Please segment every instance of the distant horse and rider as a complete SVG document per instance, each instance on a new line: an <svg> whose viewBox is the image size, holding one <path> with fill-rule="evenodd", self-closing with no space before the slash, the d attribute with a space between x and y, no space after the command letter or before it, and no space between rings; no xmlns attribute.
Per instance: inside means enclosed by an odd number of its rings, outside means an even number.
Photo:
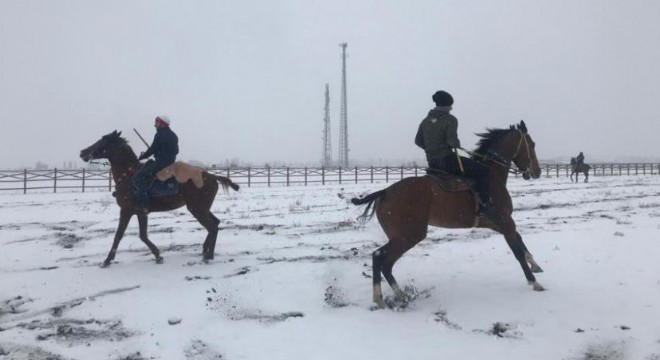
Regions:
<svg viewBox="0 0 660 360"><path fill-rule="evenodd" d="M577 157L571 157L570 162L571 171L570 178L572 182L574 173L575 175L575 182L578 183L578 177L579 173L583 173L585 176L584 182L588 182L589 172L592 167L584 162L584 156L581 151Z"/></svg>
<svg viewBox="0 0 660 360"><path fill-rule="evenodd" d="M150 241L147 235L148 213L174 210L185 205L190 212L208 232L202 247L203 261L213 260L220 221L210 210L220 185L225 192L230 187L237 191L239 186L226 177L214 175L201 168L181 162L175 162L156 173L156 180L148 178L150 185L146 194L150 197L146 203L136 191L133 177L142 169L149 166L150 162L142 165L121 132L113 131L80 152L80 158L86 162L96 159L105 159L109 161L116 190L114 194L120 209L119 223L110 252L102 265L106 268L114 260L118 247L131 218L136 214L139 225L139 237L146 244L153 254L157 263L161 263L163 259L158 248ZM142 154L142 158L149 154Z"/></svg>
<svg viewBox="0 0 660 360"><path fill-rule="evenodd" d="M491 229L503 235L522 269L528 283L533 286L533 290L541 291L545 288L537 282L533 272L543 272L526 247L511 215L513 210L512 201L506 186L511 164L515 164L524 179L538 178L541 172L535 152L535 144L527 131L526 123L522 122L507 129L491 129L482 134L477 134L482 138L472 156L473 160L488 168L490 193L493 207L498 216L482 217L479 213L479 196L468 186L461 187L443 186L443 182L455 183L459 178L452 176L443 180L434 175L405 178L382 190L377 191L362 198L353 198L352 203L356 205L367 205L362 215L367 221L375 214L388 239L388 243L373 252L373 301L380 307L385 307L381 286L381 274L384 276L397 298L405 300L407 296L400 288L392 273L393 266L404 253L426 238L429 225L437 227L452 228L468 228L477 227Z"/></svg>

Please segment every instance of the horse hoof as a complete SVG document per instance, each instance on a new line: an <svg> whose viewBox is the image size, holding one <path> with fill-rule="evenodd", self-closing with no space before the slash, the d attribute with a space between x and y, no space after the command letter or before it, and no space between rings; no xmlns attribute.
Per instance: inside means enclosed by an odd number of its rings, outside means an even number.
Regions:
<svg viewBox="0 0 660 360"><path fill-rule="evenodd" d="M387 308L387 306L383 300L381 298L380 301L374 301L375 303L376 304L371 307L372 312L374 310L379 310Z"/></svg>
<svg viewBox="0 0 660 360"><path fill-rule="evenodd" d="M533 285L533 290L536 291L545 291L546 289L541 285L537 282L535 282L531 285Z"/></svg>
<svg viewBox="0 0 660 360"><path fill-rule="evenodd" d="M157 265L158 264L162 264L164 262L164 258L160 256L158 256L155 261Z"/></svg>
<svg viewBox="0 0 660 360"><path fill-rule="evenodd" d="M535 273L541 273L543 272L542 268L541 268L537 266L532 266L531 269L532 272Z"/></svg>
<svg viewBox="0 0 660 360"><path fill-rule="evenodd" d="M110 262L109 261L105 261L99 266L102 268L106 268L110 266Z"/></svg>

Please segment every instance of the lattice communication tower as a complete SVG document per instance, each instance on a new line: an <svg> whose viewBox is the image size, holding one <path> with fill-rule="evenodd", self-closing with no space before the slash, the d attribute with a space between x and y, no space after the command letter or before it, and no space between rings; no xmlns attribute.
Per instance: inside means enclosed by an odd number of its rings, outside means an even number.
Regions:
<svg viewBox="0 0 660 360"><path fill-rule="evenodd" d="M347 111L347 90L346 67L346 51L347 43L341 43L342 51L342 79L341 98L340 121L339 153L338 166L347 167L349 163L349 159L348 154L349 150L348 143Z"/></svg>
<svg viewBox="0 0 660 360"><path fill-rule="evenodd" d="M327 167L332 166L332 158L331 135L330 110L330 105L329 84L325 83L325 95L324 118L324 126L323 149L322 166Z"/></svg>

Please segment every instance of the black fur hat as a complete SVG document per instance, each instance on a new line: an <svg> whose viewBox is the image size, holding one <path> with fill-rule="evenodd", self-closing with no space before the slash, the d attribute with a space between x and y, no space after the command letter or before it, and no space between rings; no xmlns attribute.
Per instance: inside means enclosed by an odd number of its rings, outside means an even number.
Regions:
<svg viewBox="0 0 660 360"><path fill-rule="evenodd" d="M453 105L454 100L453 99L453 98L448 92L440 90L435 93L432 97L432 99L437 106L441 106L444 107Z"/></svg>

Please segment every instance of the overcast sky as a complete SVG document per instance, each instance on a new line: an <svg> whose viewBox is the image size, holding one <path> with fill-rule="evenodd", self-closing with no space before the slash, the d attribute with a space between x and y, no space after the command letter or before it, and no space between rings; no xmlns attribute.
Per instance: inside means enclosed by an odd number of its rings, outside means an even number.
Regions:
<svg viewBox="0 0 660 360"><path fill-rule="evenodd" d="M539 159L562 159L583 150L589 160L614 160L628 156L656 156L660 125L657 106L660 89L660 0L555 0L551 1L485 0L422 1L352 0L314 1L310 0L196 1L0 0L0 168L33 166L38 160L59 168L66 161L78 161L79 151L113 130L122 130L137 153L146 149L131 129L136 128L150 141L154 135L153 118L159 114L168 114L181 141L179 159L218 163L230 158L258 165L268 163L319 164L322 152L324 85L330 83L333 159L338 155L341 66L341 42L348 42L348 119L350 159L355 161L424 162L424 154L413 142L418 124L432 106L431 94L442 88L455 96L454 113L459 120L459 136L464 147L473 148L477 139L474 133L507 126L524 118L536 143Z"/></svg>

